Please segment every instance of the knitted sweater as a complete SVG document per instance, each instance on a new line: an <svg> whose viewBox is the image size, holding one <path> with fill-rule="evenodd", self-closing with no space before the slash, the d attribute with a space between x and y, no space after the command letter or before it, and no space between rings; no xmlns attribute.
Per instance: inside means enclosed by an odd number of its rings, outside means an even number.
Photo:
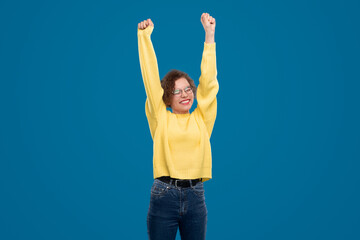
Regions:
<svg viewBox="0 0 360 240"><path fill-rule="evenodd" d="M160 81L156 56L151 40L151 34L153 30L153 26L149 26L143 30L138 29L138 46L141 71L147 97L145 104L145 111L153 141L153 172L154 178L165 176L181 179L190 179L201 178L205 181L212 178L212 159L210 139L217 113L217 101L216 96L219 89L217 78L215 43L208 43L204 42L204 47L201 65L201 74L197 91L197 107L192 113L182 114L176 114L167 110L162 98L164 91L161 85Z"/></svg>

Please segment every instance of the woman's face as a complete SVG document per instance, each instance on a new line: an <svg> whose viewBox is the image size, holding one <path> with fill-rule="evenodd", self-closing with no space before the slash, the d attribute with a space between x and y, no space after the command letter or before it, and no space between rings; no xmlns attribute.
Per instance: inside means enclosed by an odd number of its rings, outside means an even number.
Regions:
<svg viewBox="0 0 360 240"><path fill-rule="evenodd" d="M175 94L172 95L171 104L171 106L173 113L178 114L182 114L189 113L189 111L192 106L194 99L194 95L191 89L191 87L189 83L186 78L181 78L175 81L174 92Z"/></svg>

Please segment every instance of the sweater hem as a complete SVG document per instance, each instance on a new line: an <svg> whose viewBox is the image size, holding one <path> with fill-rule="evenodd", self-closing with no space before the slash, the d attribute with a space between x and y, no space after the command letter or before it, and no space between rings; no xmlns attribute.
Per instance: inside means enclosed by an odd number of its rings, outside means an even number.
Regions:
<svg viewBox="0 0 360 240"><path fill-rule="evenodd" d="M195 179L202 178L203 180L203 182L208 180L212 179L211 168L203 168L199 169L194 169L188 170L190 169L182 170L177 170L173 172L165 171L156 171L156 169L154 169L154 179L160 177L165 176L169 176L173 178L182 179Z"/></svg>

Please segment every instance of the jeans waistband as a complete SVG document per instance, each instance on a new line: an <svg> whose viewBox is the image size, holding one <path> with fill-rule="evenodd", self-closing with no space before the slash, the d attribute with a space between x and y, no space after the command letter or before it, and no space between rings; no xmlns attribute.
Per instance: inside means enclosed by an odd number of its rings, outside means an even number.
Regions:
<svg viewBox="0 0 360 240"><path fill-rule="evenodd" d="M157 179L165 183L176 186L177 187L187 188L193 186L195 186L197 183L202 181L202 179L180 179L172 178L168 176L158 177Z"/></svg>

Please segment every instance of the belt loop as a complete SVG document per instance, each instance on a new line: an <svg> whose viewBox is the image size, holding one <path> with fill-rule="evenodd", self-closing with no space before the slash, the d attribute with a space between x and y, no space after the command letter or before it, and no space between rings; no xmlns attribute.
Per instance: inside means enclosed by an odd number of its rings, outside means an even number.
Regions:
<svg viewBox="0 0 360 240"><path fill-rule="evenodd" d="M190 181L190 186L192 189L193 185L193 182L190 178L189 183Z"/></svg>
<svg viewBox="0 0 360 240"><path fill-rule="evenodd" d="M175 183L175 187L177 188L178 187L177 184L178 180L176 178Z"/></svg>
<svg viewBox="0 0 360 240"><path fill-rule="evenodd" d="M170 177L170 185L172 185L173 178L172 180Z"/></svg>

